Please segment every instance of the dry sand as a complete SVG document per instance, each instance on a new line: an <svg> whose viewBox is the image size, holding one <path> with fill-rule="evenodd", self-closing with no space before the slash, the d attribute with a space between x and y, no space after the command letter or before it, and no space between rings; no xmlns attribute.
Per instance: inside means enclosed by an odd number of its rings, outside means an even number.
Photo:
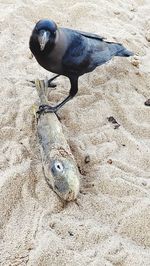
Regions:
<svg viewBox="0 0 150 266"><path fill-rule="evenodd" d="M150 107L143 105L150 96L150 0L91 0L87 1L63 0L0 0L0 53L1 61L0 66L1 78L0 101L0 134L1 144L0 155L0 218L1 245L0 252L0 265L6 266L11 265L45 266L58 265L77 266L81 265L102 266L150 266ZM64 132L81 171L81 190L77 203L70 203L64 208L58 197L48 186L44 179L38 143L36 137L36 126L33 114L32 105L38 103L38 97L35 89L26 81L52 75L40 67L35 60L29 58L28 40L34 23L41 18L50 18L54 20L60 25L97 33L111 40L121 42L128 48L136 53L137 60L130 58L114 58L111 62L80 78L78 95L60 111ZM53 103L65 97L69 88L69 81L61 76L57 81L57 89L50 94ZM120 125L119 129L114 129L115 125L108 121L109 116L114 117ZM90 162L86 165L84 161L86 155L90 155Z"/></svg>

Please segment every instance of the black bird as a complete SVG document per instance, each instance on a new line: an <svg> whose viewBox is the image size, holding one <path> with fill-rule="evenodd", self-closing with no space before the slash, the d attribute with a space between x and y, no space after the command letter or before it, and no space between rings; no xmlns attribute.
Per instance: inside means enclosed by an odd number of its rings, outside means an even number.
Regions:
<svg viewBox="0 0 150 266"><path fill-rule="evenodd" d="M78 90L78 78L82 75L89 72L93 71L96 67L101 65L105 63L110 60L113 56L117 56L128 57L133 55L132 52L127 50L123 45L119 43L109 42L105 41L103 37L95 34L79 31L66 28L58 28L55 22L51 20L44 19L39 21L35 26L32 32L29 43L30 49L33 54L40 65L47 70L57 74L56 76L49 80L49 85L51 85L51 81L58 77L59 75L63 75L69 78L71 85L70 91L68 96L62 102L57 105L53 107L46 105L40 107L40 112L55 112L63 106L67 102L75 96Z"/></svg>

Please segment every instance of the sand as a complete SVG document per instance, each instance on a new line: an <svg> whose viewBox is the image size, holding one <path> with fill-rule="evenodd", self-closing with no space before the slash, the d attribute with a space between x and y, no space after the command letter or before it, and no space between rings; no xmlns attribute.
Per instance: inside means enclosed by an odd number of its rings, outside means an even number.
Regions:
<svg viewBox="0 0 150 266"><path fill-rule="evenodd" d="M46 266L57 265L78 266L82 265L101 266L150 266L150 107L143 105L150 96L150 21L149 13L150 7L150 0L125 0L121 1L109 0L91 0L87 1L63 0L23 0L0 0L0 70L1 74L0 105L0 204L0 235L1 239L0 254L0 265L5 266L11 265ZM114 58L111 62L80 78L78 95L59 112L64 132L81 172L81 187L77 202L73 202L64 207L57 195L48 187L43 174L35 121L33 113L33 105L38 103L38 96L36 91L27 80L53 76L38 65L35 59L30 59L30 52L28 46L29 37L34 23L42 18L51 18L59 25L97 33L110 40L121 42L129 49L135 52L135 58ZM50 93L51 103L55 103L66 96L69 89L69 81L61 76L57 81L57 89ZM115 129L116 125L107 120L110 115L114 117L120 126ZM85 164L85 156L90 156L90 162Z"/></svg>

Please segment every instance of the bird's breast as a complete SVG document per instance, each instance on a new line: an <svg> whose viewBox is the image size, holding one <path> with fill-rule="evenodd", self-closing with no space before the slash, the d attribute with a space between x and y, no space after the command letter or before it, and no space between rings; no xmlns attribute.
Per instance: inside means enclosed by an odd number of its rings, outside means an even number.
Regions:
<svg viewBox="0 0 150 266"><path fill-rule="evenodd" d="M51 72L58 74L62 74L62 70L61 59L58 57L52 56L54 55L48 54L50 55L41 56L37 58L36 58L38 62L42 67Z"/></svg>

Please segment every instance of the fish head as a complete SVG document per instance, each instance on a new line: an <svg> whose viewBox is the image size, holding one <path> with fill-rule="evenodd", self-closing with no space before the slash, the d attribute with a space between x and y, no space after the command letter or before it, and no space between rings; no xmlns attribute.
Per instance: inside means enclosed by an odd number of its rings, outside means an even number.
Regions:
<svg viewBox="0 0 150 266"><path fill-rule="evenodd" d="M70 160L65 160L65 158L61 158L63 159L55 159L50 162L48 172L50 173L45 174L46 178L46 179L48 183L60 198L66 201L71 201L75 200L79 192L79 181L77 169L75 168L74 163Z"/></svg>

